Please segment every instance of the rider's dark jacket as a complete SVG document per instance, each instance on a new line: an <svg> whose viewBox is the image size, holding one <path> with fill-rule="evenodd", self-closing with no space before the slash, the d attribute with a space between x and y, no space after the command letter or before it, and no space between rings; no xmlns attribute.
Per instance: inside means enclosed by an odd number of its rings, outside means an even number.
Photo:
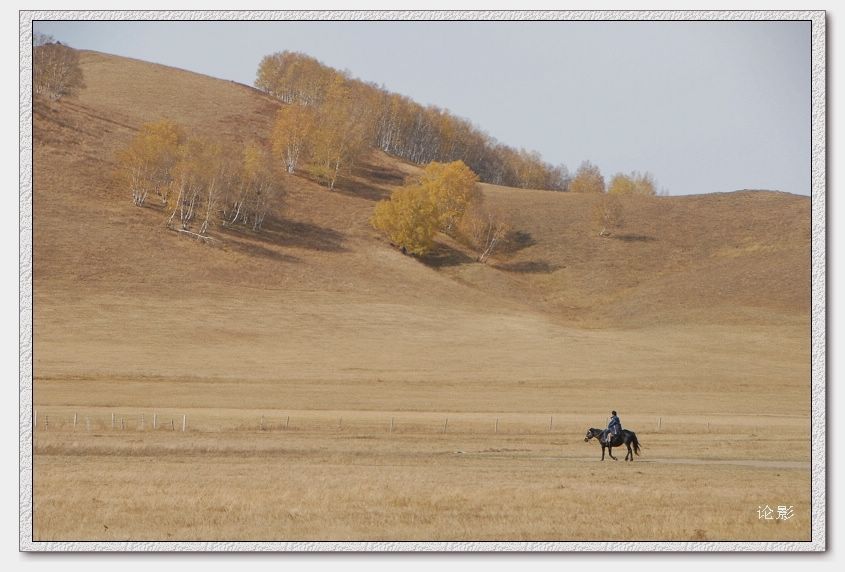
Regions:
<svg viewBox="0 0 845 572"><path fill-rule="evenodd" d="M608 425L608 431L614 435L618 435L621 431L622 427L621 428L621 423L618 416L612 416Z"/></svg>

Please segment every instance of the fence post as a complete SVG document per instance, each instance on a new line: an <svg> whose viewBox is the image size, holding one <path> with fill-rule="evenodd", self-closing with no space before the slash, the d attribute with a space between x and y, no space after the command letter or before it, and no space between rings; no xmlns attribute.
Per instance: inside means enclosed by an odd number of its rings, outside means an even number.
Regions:
<svg viewBox="0 0 845 572"><path fill-rule="evenodd" d="M447 432L448 422L448 417L445 419L443 432L444 434Z"/></svg>
<svg viewBox="0 0 845 572"><path fill-rule="evenodd" d="M76 411L74 414L73 421L73 425L74 431L76 430L78 418L77 415Z"/></svg>
<svg viewBox="0 0 845 572"><path fill-rule="evenodd" d="M389 432L392 433L394 429L394 417L391 417L390 425L390 429Z"/></svg>
<svg viewBox="0 0 845 572"><path fill-rule="evenodd" d="M260 421L259 430L262 431L264 430L264 417L262 414Z"/></svg>
<svg viewBox="0 0 845 572"><path fill-rule="evenodd" d="M497 434L498 433L499 419L497 416L495 423L495 428L494 432Z"/></svg>
<svg viewBox="0 0 845 572"><path fill-rule="evenodd" d="M115 415L112 411L111 416L111 429L114 429L115 427Z"/></svg>
<svg viewBox="0 0 845 572"><path fill-rule="evenodd" d="M157 414L158 413L154 412L153 419L153 429L156 430L157 428Z"/></svg>
<svg viewBox="0 0 845 572"><path fill-rule="evenodd" d="M551 433L553 426L553 416L550 416L549 426L549 430Z"/></svg>
<svg viewBox="0 0 845 572"><path fill-rule="evenodd" d="M140 416L140 426L139 430L143 431L145 427L145 415L142 413Z"/></svg>
<svg viewBox="0 0 845 572"><path fill-rule="evenodd" d="M662 417L658 417L657 428L658 433L661 429L662 423Z"/></svg>
<svg viewBox="0 0 845 572"><path fill-rule="evenodd" d="M287 431L289 424L290 418L289 414L286 418L285 428Z"/></svg>
<svg viewBox="0 0 845 572"><path fill-rule="evenodd" d="M171 417L171 431L175 430L174 429L174 421Z"/></svg>
<svg viewBox="0 0 845 572"><path fill-rule="evenodd" d="M184 413L182 416L182 432L185 432L186 430L186 416Z"/></svg>

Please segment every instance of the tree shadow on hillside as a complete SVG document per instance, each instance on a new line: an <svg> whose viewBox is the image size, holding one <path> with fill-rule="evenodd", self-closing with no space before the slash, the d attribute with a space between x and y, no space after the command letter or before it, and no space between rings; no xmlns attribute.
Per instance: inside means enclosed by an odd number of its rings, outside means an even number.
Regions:
<svg viewBox="0 0 845 572"><path fill-rule="evenodd" d="M619 235L613 235L609 236L609 238L626 242L652 242L658 240L654 237L646 235L634 234L621 234Z"/></svg>
<svg viewBox="0 0 845 572"><path fill-rule="evenodd" d="M312 223L267 217L260 232L256 232L243 227L233 226L226 227L227 232L234 235L245 236L264 243L328 252L343 252L347 250L343 245L344 234L332 229L323 227Z"/></svg>
<svg viewBox="0 0 845 572"><path fill-rule="evenodd" d="M428 254L419 258L420 261L427 266L435 269L447 267L452 267L475 262L475 259L467 255L466 253L447 245L438 243Z"/></svg>
<svg viewBox="0 0 845 572"><path fill-rule="evenodd" d="M293 263L300 262L299 258L276 251L265 247L258 243L242 240L233 240L229 239L224 245L230 249L246 255L266 258L278 262Z"/></svg>
<svg viewBox="0 0 845 572"><path fill-rule="evenodd" d="M375 187L363 180L345 177L339 179L336 184L334 189L325 189L333 192L344 195L363 199L375 202L388 198L390 194L389 191Z"/></svg>
<svg viewBox="0 0 845 572"><path fill-rule="evenodd" d="M278 219L273 218L267 221L264 226L267 232L272 234L277 242L283 245L327 252L343 252L347 250L343 245L344 235L336 230L307 222Z"/></svg>
<svg viewBox="0 0 845 572"><path fill-rule="evenodd" d="M521 261L519 262L501 263L494 266L498 269L507 272L541 274L549 274L560 268L560 266L553 265L545 261Z"/></svg>
<svg viewBox="0 0 845 572"><path fill-rule="evenodd" d="M354 177L341 176L337 180L333 189L329 188L323 179L309 172L303 171L298 176L321 187L324 191L352 197L359 198L375 202L386 198L390 195L388 191L375 187L364 180Z"/></svg>
<svg viewBox="0 0 845 572"><path fill-rule="evenodd" d="M404 184L407 177L405 173L397 169L393 169L386 167L369 163L360 163L354 170L355 175L379 184L397 186Z"/></svg>
<svg viewBox="0 0 845 572"><path fill-rule="evenodd" d="M536 241L529 232L516 230L508 233L508 234L498 249L498 252L504 254L512 254L520 251L528 247L536 244Z"/></svg>
<svg viewBox="0 0 845 572"><path fill-rule="evenodd" d="M351 175L340 177L337 182L332 192L366 199L374 202L388 198L391 191L380 187L386 186L397 187L403 185L406 181L407 175L400 170L387 166L365 161L356 164L353 169Z"/></svg>

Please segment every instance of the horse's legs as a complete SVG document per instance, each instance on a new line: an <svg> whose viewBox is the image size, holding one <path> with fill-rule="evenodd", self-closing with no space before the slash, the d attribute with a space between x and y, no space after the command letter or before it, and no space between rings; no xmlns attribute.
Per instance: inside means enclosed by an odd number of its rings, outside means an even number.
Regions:
<svg viewBox="0 0 845 572"><path fill-rule="evenodd" d="M619 459L615 457L612 454L612 445L610 446L608 446L608 453L611 458L615 461Z"/></svg>
<svg viewBox="0 0 845 572"><path fill-rule="evenodd" d="M626 442L627 452L625 460L628 461L628 460L633 461L633 454L631 446L629 442Z"/></svg>
<svg viewBox="0 0 845 572"><path fill-rule="evenodd" d="M602 450L602 454L601 461L604 461L605 453L605 446L603 443L601 446Z"/></svg>

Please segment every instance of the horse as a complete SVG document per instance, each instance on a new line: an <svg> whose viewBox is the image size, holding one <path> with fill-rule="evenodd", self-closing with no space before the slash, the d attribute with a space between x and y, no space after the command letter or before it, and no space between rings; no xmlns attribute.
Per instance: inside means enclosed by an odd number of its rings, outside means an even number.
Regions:
<svg viewBox="0 0 845 572"><path fill-rule="evenodd" d="M633 462L634 458L634 453L639 456L640 445L636 435L633 431L627 430L623 430L618 434L612 436L609 444L601 441L600 437L603 431L602 429L590 428L587 432L584 441L587 442L593 438L597 438L602 448L602 462L604 459L606 447L609 455L613 460L619 460L612 455L612 448L624 445L627 447L627 453L624 460Z"/></svg>

